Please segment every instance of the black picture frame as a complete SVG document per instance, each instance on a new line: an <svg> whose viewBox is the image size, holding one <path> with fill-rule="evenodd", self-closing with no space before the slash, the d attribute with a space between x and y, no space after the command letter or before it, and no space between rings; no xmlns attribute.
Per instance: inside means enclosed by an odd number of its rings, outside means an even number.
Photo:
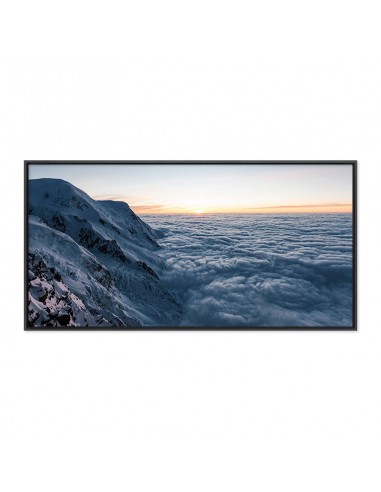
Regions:
<svg viewBox="0 0 381 492"><path fill-rule="evenodd" d="M357 221L357 160L24 160L24 167L24 331L158 331L357 331ZM339 165L352 166L352 326L244 326L204 326L143 326L135 327L103 326L75 327L71 326L47 327L28 327L28 231L28 193L29 165L37 165L60 165L64 164L77 165L143 165L147 164L154 165L164 164L169 165L205 164L212 165L230 164L253 165Z"/></svg>

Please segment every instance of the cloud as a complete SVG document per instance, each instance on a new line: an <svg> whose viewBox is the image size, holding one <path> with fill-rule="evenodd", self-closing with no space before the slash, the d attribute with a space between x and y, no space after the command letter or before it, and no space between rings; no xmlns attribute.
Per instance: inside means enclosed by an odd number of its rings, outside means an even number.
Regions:
<svg viewBox="0 0 381 492"><path fill-rule="evenodd" d="M201 217L187 216L158 216L149 218L148 223L166 234L160 243L162 247L161 253L167 265L163 280L182 302L184 307L183 326L230 326L350 326L352 322L352 217L348 214L321 214L301 215L209 215Z"/></svg>

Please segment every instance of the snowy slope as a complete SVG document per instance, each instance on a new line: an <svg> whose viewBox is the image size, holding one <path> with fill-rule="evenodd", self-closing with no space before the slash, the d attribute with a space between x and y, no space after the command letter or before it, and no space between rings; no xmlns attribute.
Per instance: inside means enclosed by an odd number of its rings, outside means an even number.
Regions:
<svg viewBox="0 0 381 492"><path fill-rule="evenodd" d="M62 325L85 326L108 326L123 325L128 326L173 324L180 317L181 311L180 307L161 282L162 262L158 254L157 234L134 213L125 202L95 201L81 190L63 180L49 179L29 180L28 212L29 216L29 322L31 326L57 326Z"/></svg>

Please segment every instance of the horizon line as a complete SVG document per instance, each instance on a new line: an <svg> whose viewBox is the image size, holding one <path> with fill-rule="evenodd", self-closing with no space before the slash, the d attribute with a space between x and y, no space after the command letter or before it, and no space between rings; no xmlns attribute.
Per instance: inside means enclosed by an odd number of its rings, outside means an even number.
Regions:
<svg viewBox="0 0 381 492"><path fill-rule="evenodd" d="M137 212L131 207L130 207L136 214L140 216L159 215L189 215L193 216L216 215L292 215L323 214L352 214L353 211L315 211L306 211L284 212L204 212L200 213L194 212L156 212Z"/></svg>

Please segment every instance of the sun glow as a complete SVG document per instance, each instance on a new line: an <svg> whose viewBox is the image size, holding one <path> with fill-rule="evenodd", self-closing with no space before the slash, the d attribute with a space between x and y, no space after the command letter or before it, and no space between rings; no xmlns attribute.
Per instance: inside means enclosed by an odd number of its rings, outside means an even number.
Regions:
<svg viewBox="0 0 381 492"><path fill-rule="evenodd" d="M202 209L197 209L193 211L195 212L193 213L200 215L204 213L204 210Z"/></svg>

